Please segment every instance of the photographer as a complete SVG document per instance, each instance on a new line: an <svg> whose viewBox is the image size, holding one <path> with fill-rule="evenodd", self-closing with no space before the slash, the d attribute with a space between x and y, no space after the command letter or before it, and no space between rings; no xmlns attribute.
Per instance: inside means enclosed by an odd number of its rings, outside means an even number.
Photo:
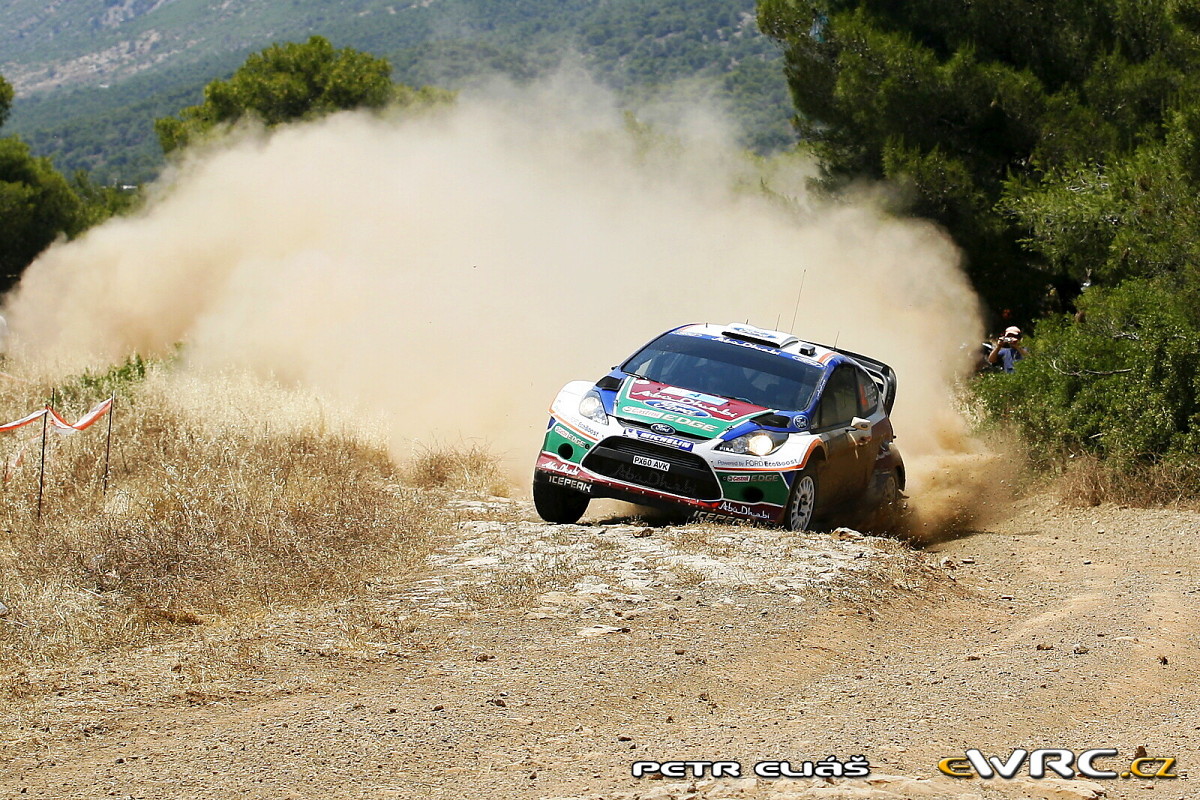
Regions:
<svg viewBox="0 0 1200 800"><path fill-rule="evenodd" d="M988 363L993 365L1000 364L1004 372L1011 373L1015 371L1016 362L1028 356L1028 352L1021 346L1022 333L1019 327L1011 326L1004 331L1004 335L995 341L991 352L987 358Z"/></svg>

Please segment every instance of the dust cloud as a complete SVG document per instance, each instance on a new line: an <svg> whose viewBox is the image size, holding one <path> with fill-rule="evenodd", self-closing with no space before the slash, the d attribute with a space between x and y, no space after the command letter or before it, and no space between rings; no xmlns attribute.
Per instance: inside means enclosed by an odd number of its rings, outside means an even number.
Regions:
<svg viewBox="0 0 1200 800"><path fill-rule="evenodd" d="M670 131L629 124L609 94L585 82L559 79L531 89L495 88L440 111L391 118L348 113L272 133L244 131L216 150L194 155L163 180L142 213L106 223L74 242L55 245L30 267L4 310L24 358L68 368L122 358L130 352L165 354L180 344L187 371L244 369L304 388L382 421L397 459L437 443L485 443L506 456L525 485L551 398L568 379L595 379L661 330L692 321L745 321L876 356L896 367L901 382L895 416L901 449L912 463L971 449L951 391L981 333L976 301L949 238L931 224L888 217L868 196L818 203L802 190L811 165L799 160L764 165L744 156L700 121Z"/></svg>

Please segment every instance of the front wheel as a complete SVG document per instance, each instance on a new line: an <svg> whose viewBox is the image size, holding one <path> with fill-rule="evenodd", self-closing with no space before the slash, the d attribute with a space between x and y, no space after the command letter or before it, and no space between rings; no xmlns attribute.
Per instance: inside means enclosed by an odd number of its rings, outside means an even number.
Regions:
<svg viewBox="0 0 1200 800"><path fill-rule="evenodd" d="M899 487L898 479L894 472L888 472L878 486L877 491L877 505L875 509L875 518L874 527L887 532L895 532L901 524L905 508L904 499Z"/></svg>
<svg viewBox="0 0 1200 800"><path fill-rule="evenodd" d="M543 481L535 481L533 485L533 498L536 510L540 517L547 522L563 524L572 524L578 521L586 511L590 500L588 496L571 489L554 485Z"/></svg>
<svg viewBox="0 0 1200 800"><path fill-rule="evenodd" d="M787 529L793 531L801 531L808 530L813 518L817 502L818 492L818 483L815 468L809 467L801 471L796 478L785 509L784 524Z"/></svg>

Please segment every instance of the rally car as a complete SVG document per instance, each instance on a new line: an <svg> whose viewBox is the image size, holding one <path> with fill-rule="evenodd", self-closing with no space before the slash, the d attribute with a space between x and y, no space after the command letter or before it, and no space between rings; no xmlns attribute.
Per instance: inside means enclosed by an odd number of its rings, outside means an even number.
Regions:
<svg viewBox="0 0 1200 800"><path fill-rule="evenodd" d="M538 515L549 522L574 523L585 513L591 498L610 498L708 515L782 525L792 530L806 530L819 518L871 508L894 509L905 484L905 472L889 416L896 393L896 375L888 365L855 353L802 340L790 334L742 324L692 324L663 333L597 382L571 381L557 394L534 473L533 496Z"/></svg>

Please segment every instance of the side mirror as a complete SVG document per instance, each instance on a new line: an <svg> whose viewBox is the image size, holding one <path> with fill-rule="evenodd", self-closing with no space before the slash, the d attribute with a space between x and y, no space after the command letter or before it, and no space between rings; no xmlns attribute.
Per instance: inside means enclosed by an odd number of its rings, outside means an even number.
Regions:
<svg viewBox="0 0 1200 800"><path fill-rule="evenodd" d="M851 422L852 429L860 431L869 431L872 427L871 422L867 419L859 417L854 417Z"/></svg>

